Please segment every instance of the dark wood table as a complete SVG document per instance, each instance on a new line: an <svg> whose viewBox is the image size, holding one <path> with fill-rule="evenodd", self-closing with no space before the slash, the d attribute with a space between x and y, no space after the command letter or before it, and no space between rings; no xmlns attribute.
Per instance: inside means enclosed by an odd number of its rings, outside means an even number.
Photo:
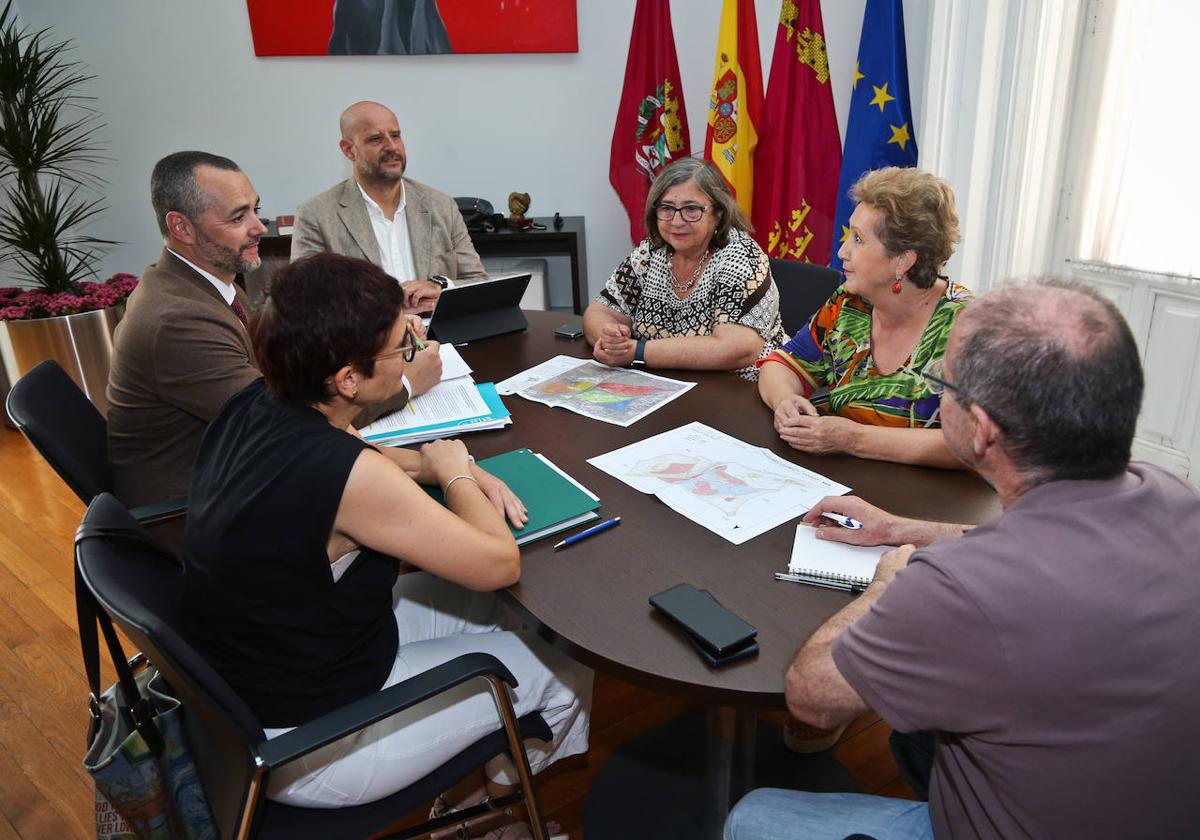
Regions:
<svg viewBox="0 0 1200 840"><path fill-rule="evenodd" d="M475 456L484 457L524 446L542 453L600 497L603 516L621 515L621 526L557 553L548 539L524 547L522 580L506 592L509 599L544 636L581 662L657 691L678 695L709 706L711 823L719 820L753 781L755 712L784 708L783 675L801 642L852 597L841 592L775 581L772 573L786 569L794 538L795 520L736 546L586 462L589 458L696 420L842 483L872 503L902 515L976 524L1000 513L997 495L974 474L869 461L843 456L816 457L796 452L780 442L754 385L725 372L654 371L699 385L626 429L516 397L505 398L514 422L504 430L471 434L464 438ZM718 670L708 668L678 631L647 605L648 596L681 582L709 590L720 602L758 628L759 656ZM530 329L461 348L477 382L499 381L557 354L591 357L585 340L570 341L552 336L561 314L527 311Z"/></svg>

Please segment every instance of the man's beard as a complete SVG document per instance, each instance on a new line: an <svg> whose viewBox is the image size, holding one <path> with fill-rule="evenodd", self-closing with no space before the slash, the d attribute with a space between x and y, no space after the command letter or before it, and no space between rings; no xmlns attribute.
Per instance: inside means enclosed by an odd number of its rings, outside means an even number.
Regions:
<svg viewBox="0 0 1200 840"><path fill-rule="evenodd" d="M241 273L247 273L256 269L261 265L261 257L257 255L251 257L243 256L241 249L236 249L219 244L208 237L197 227L197 240L196 247L202 257L215 269L236 274ZM259 238L255 237L243 244L242 249L258 244Z"/></svg>
<svg viewBox="0 0 1200 840"><path fill-rule="evenodd" d="M383 153L377 161L372 162L360 157L357 162L359 174L368 180L385 181L397 181L402 178L406 167L406 158L397 152ZM399 172L383 170L382 163L398 159L402 164Z"/></svg>

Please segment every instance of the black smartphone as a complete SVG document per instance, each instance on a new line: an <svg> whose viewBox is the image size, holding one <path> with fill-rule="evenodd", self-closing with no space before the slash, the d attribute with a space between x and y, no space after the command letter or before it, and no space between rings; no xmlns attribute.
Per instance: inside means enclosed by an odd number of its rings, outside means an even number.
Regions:
<svg viewBox="0 0 1200 840"><path fill-rule="evenodd" d="M703 643L690 633L684 633L691 643L694 649L711 668L722 667L759 654L759 645L753 638L738 647L734 648L720 656L716 656L707 649Z"/></svg>
<svg viewBox="0 0 1200 840"><path fill-rule="evenodd" d="M709 593L684 582L650 597L649 603L681 626L716 658L721 658L745 645L756 636L756 628L724 607Z"/></svg>
<svg viewBox="0 0 1200 840"><path fill-rule="evenodd" d="M555 336L571 339L576 339L584 335L583 323L581 318L564 323L556 328L554 332Z"/></svg>

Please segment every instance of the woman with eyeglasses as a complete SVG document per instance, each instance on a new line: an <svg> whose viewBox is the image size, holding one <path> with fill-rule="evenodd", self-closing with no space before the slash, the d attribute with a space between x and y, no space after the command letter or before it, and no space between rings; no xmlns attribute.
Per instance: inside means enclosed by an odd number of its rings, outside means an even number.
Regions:
<svg viewBox="0 0 1200 840"><path fill-rule="evenodd" d="M645 214L647 237L618 267L603 290L584 312L584 329L595 359L612 367L639 364L660 368L732 370L748 380L757 379L758 371L754 364L786 339L778 311L778 292L773 283L767 256L749 234L750 225L719 173L711 164L687 157L666 167L654 181L648 193Z"/></svg>
<svg viewBox="0 0 1200 840"><path fill-rule="evenodd" d="M191 640L254 712L269 738L467 652L492 652L518 677L514 703L518 716L539 709L555 734L551 743L529 742L533 770L587 749L591 673L528 632L503 611L491 591L509 586L520 576L520 554L504 518L519 526L526 522L525 508L504 484L475 465L461 441L438 440L413 450L374 447L356 434L349 422L361 409L398 393L405 368L419 343L402 314L403 290L394 279L366 261L324 253L293 262L276 273L251 333L261 378L232 397L207 429L195 464L185 542L187 627ZM498 726L494 703L479 680L412 712L393 716L271 774L269 797L296 806L341 807L375 801L410 784ZM495 795L516 781L514 767L502 756L448 804L482 798L484 784ZM421 485L438 486L447 504L435 503ZM398 577L398 559L422 570Z"/></svg>
<svg viewBox="0 0 1200 840"><path fill-rule="evenodd" d="M760 362L759 393L774 413L774 425L781 439L796 449L814 454L845 453L865 458L961 469L942 438L939 415L942 387L928 372L936 376L952 324L973 296L970 290L939 275L960 237L953 190L947 181L917 169L889 167L864 174L850 192L857 205L850 219L849 232L839 250L845 281L792 339ZM817 391L828 393L818 401Z"/></svg>

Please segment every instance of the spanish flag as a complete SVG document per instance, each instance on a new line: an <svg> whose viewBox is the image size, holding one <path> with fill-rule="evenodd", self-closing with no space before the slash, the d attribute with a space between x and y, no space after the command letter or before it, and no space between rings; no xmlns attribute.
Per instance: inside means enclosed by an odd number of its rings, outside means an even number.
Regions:
<svg viewBox="0 0 1200 840"><path fill-rule="evenodd" d="M758 242L772 258L827 264L830 260L841 155L841 143L835 111L819 0L783 0L763 117L761 141L755 160L756 181L752 219Z"/></svg>
<svg viewBox="0 0 1200 840"><path fill-rule="evenodd" d="M705 150L705 159L713 163L722 174L735 196L738 204L749 217L752 208L754 156L763 109L763 86L754 0L724 0L718 36L713 84L710 97Z"/></svg>

